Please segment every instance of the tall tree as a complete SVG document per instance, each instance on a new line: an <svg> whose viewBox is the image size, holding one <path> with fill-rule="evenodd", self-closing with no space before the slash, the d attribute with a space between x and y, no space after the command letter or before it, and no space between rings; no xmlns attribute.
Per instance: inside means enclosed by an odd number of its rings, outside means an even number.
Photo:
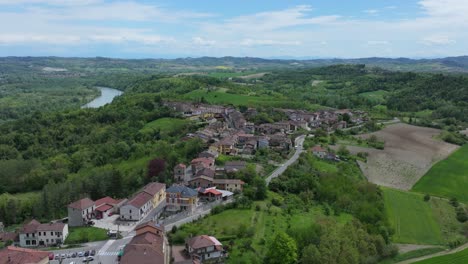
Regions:
<svg viewBox="0 0 468 264"><path fill-rule="evenodd" d="M298 259L296 242L289 236L285 232L279 231L274 237L271 243L268 247L267 256L266 254L265 262L271 264L289 264L296 263Z"/></svg>

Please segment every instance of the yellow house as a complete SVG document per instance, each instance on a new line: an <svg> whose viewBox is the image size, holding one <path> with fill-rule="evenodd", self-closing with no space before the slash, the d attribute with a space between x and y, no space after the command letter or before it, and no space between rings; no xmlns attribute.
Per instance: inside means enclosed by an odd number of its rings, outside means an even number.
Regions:
<svg viewBox="0 0 468 264"><path fill-rule="evenodd" d="M166 185L161 183L155 182L153 182L148 184L144 187L143 192L145 192L153 196L152 200L153 208L157 207L165 200L166 196Z"/></svg>

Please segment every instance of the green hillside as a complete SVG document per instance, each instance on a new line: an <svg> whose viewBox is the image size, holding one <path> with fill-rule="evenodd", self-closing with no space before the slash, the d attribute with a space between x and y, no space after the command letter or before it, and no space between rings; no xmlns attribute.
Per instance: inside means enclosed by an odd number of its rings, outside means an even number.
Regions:
<svg viewBox="0 0 468 264"><path fill-rule="evenodd" d="M445 160L441 161L436 164L417 182L413 188L413 190L423 193L428 193L433 195L442 196L449 198L456 198L464 203L468 202L468 145L464 145Z"/></svg>
<svg viewBox="0 0 468 264"><path fill-rule="evenodd" d="M442 256L429 259L417 262L414 263L417 264L464 264L468 263L468 249L465 249L465 250L452 254Z"/></svg>

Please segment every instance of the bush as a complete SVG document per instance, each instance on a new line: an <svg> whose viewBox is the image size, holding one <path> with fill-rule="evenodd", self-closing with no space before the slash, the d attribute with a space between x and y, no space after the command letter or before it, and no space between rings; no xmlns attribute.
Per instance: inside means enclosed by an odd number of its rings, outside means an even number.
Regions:
<svg viewBox="0 0 468 264"><path fill-rule="evenodd" d="M275 198L272 199L272 204L275 206L279 207L283 204L282 203L279 199Z"/></svg>
<svg viewBox="0 0 468 264"><path fill-rule="evenodd" d="M426 201L426 202L430 200L430 198L431 198L429 194L426 194L424 197L424 201Z"/></svg>
<svg viewBox="0 0 468 264"><path fill-rule="evenodd" d="M450 204L455 207L458 207L459 206L459 202L458 202L457 198L451 198L450 200Z"/></svg>
<svg viewBox="0 0 468 264"><path fill-rule="evenodd" d="M456 210L456 217L458 221L463 223L467 221L468 219L468 215L465 209L461 207L458 207Z"/></svg>

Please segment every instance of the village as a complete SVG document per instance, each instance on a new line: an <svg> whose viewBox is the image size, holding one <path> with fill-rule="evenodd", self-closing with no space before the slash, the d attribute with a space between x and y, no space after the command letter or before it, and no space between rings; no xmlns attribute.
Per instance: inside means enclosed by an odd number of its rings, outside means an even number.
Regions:
<svg viewBox="0 0 468 264"><path fill-rule="evenodd" d="M93 201L87 196L68 205L66 218L46 223L41 223L33 219L14 232L3 232L0 228L0 241L12 241L13 245L0 252L0 258L26 255L39 261L30 263L62 263L64 260L102 263L146 263L150 260L155 263L221 263L229 254L218 239L209 234L186 238L185 247L171 247L165 234L173 228L195 220L209 213L211 209L217 205L231 203L243 192L244 181L236 177L237 173L246 169L249 157L262 149L268 149L286 156L291 153L296 154L287 161L293 163L302 151L302 143L297 143L298 136L312 133L318 128L328 133L351 126L358 126L368 121L367 114L361 111L341 110L327 110L316 112L311 112L300 110L280 109L288 119L279 122L256 124L247 121L246 116L256 116L256 109L250 108L243 113L233 107L229 107L181 102L166 102L166 106L170 107L182 117L206 125L194 133L187 134L186 138L199 138L209 146L188 164L180 163L173 168L173 184L169 186L163 183L151 182L147 184L136 193L125 199L117 199L106 197ZM69 228L90 226L107 230L109 240L103 244L91 244L81 249L67 250L65 242L69 233ZM318 158L339 161L337 156L318 145L311 148L311 152ZM221 165L216 165L216 160L220 155L240 158L236 160L228 160ZM280 171L273 172L267 182L285 170L284 164L278 164ZM37 249L59 247L51 253ZM45 258L48 262L39 262Z"/></svg>

